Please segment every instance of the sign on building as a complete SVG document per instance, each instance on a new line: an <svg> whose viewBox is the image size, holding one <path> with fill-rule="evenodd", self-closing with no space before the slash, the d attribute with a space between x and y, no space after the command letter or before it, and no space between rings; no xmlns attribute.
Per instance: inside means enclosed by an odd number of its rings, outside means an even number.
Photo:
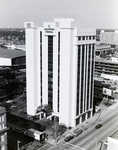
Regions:
<svg viewBox="0 0 118 150"><path fill-rule="evenodd" d="M103 94L110 96L113 96L113 90L103 87Z"/></svg>

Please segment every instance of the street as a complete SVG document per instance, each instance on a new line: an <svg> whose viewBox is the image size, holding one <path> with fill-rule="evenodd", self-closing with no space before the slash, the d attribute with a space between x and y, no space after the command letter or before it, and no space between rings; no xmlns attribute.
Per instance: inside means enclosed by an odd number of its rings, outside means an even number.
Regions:
<svg viewBox="0 0 118 150"><path fill-rule="evenodd" d="M98 140L99 139L100 139L99 142L100 141L105 138L102 137L102 133L105 137L109 136L110 131L113 132L116 127L116 126L118 123L118 115L117 117L118 110L115 109L113 112L108 115L104 116L104 118L101 118L99 122L99 124L100 124L104 125L99 129L95 129L95 126L97 125L92 126L87 130L82 133L84 134L79 135L81 136L76 137L69 142L75 145L77 145L81 147L86 147L87 149L87 144L88 142L90 146L90 142L92 144L91 142L96 140L94 139L97 139L97 143L99 143ZM106 132L109 134L107 135L103 134ZM111 130L109 131L107 130Z"/></svg>
<svg viewBox="0 0 118 150"><path fill-rule="evenodd" d="M118 112L118 108L116 108L104 116L100 118L97 123L91 126L86 130L84 130L84 132L77 137L74 137L71 141L67 142L62 142L58 144L57 144L56 148L55 146L49 149L52 150L60 149L67 150L73 150L71 149L76 150L76 149L79 150L99 150L100 146L100 141L105 141L105 139L109 136L116 130L117 130L118 124L118 115L117 117ZM95 129L95 126L98 124L102 124L102 127L98 129Z"/></svg>

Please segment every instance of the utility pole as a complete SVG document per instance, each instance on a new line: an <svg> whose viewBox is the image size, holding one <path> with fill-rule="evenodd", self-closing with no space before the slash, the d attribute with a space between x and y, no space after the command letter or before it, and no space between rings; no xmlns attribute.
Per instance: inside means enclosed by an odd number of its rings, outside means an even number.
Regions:
<svg viewBox="0 0 118 150"><path fill-rule="evenodd" d="M107 104L109 102L109 98L107 94Z"/></svg>
<svg viewBox="0 0 118 150"><path fill-rule="evenodd" d="M57 143L57 117L55 115L54 119L55 127L55 143Z"/></svg>

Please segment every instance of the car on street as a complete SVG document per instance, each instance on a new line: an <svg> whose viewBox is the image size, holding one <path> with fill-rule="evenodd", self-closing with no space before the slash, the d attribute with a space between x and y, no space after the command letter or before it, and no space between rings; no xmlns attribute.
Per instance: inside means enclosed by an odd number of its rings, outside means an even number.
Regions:
<svg viewBox="0 0 118 150"><path fill-rule="evenodd" d="M94 127L97 129L101 128L102 126L102 124L98 124Z"/></svg>
<svg viewBox="0 0 118 150"><path fill-rule="evenodd" d="M74 138L75 136L75 135L69 132L69 133L66 134L64 140L66 142L67 142Z"/></svg>
<svg viewBox="0 0 118 150"><path fill-rule="evenodd" d="M75 136L76 136L80 135L83 131L84 130L78 128L74 130L74 132Z"/></svg>
<svg viewBox="0 0 118 150"><path fill-rule="evenodd" d="M74 138L74 135L70 135L66 137L65 137L64 141L67 142Z"/></svg>

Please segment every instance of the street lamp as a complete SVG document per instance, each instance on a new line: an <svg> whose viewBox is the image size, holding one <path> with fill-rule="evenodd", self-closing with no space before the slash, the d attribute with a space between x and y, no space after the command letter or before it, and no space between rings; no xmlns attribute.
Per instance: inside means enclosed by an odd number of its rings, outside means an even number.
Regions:
<svg viewBox="0 0 118 150"><path fill-rule="evenodd" d="M103 110L102 108L99 114L98 119L99 119L101 114Z"/></svg>
<svg viewBox="0 0 118 150"><path fill-rule="evenodd" d="M19 143L20 145L21 141L17 141L17 150L21 150L19 148Z"/></svg>

